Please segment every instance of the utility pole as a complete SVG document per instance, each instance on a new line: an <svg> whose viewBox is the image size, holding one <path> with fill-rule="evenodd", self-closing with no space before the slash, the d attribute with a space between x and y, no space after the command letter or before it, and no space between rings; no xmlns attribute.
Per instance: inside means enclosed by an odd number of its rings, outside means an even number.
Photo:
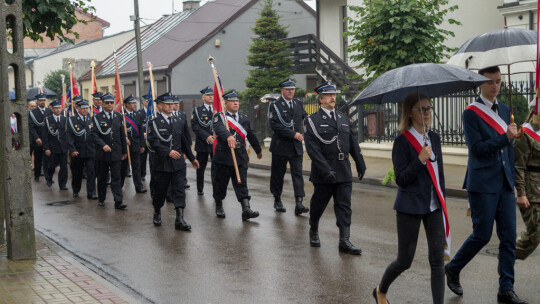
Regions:
<svg viewBox="0 0 540 304"><path fill-rule="evenodd" d="M139 9L138 0L134 0L134 10L135 16L134 20L135 30L136 45L137 53L138 79L138 96L140 99L141 105L142 107L142 97L144 94L144 84L143 71L142 56L141 39L140 26Z"/></svg>

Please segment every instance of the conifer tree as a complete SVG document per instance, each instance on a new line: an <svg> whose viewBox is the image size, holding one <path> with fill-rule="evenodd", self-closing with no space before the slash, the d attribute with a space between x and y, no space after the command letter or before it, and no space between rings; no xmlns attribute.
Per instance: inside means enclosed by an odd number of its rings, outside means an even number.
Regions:
<svg viewBox="0 0 540 304"><path fill-rule="evenodd" d="M251 96L259 98L265 94L275 91L279 84L293 74L290 68L293 62L288 57L292 55L288 50L289 42L284 40L288 33L285 27L279 24L279 17L274 9L272 0L263 0L263 7L259 14L260 16L256 21L256 25L252 30L257 36L252 39L253 43L250 45L248 59L248 64L256 69L249 71L250 75L246 80L247 90L243 92L243 96Z"/></svg>

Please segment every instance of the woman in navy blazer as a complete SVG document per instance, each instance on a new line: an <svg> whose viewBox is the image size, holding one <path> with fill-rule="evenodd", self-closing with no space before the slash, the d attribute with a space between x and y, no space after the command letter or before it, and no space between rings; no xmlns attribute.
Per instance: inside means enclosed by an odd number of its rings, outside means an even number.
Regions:
<svg viewBox="0 0 540 304"><path fill-rule="evenodd" d="M441 147L439 135L432 131L424 132L431 125L432 117L432 107L428 97L419 93L414 93L407 96L404 102L400 126L401 134L395 139L392 152L392 160L398 189L394 207L397 213L398 252L397 259L387 267L379 285L372 291L377 303L387 304L386 294L391 283L403 272L411 266L416 249L420 225L423 222L427 237L431 270L431 284L433 303L443 303L445 286L444 267L445 229L441 203L427 168L428 161L432 164L436 175L438 172L440 189L444 198L444 177ZM418 141L418 149L422 148L419 154L410 141L413 137ZM427 145L423 143L427 139Z"/></svg>

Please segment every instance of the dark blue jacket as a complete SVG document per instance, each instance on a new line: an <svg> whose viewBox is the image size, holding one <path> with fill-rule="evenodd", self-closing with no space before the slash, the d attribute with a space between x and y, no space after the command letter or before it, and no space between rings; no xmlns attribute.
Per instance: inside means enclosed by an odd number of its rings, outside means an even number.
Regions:
<svg viewBox="0 0 540 304"><path fill-rule="evenodd" d="M499 134L472 110L465 110L463 114L463 119L464 133L466 137L469 155L466 174L463 186L468 191L486 193L499 193L504 189L509 190L513 189L515 182L514 152L512 146L512 141L508 140L506 134ZM508 125L510 122L510 117L509 106L498 102L498 114ZM483 103L480 97L477 102ZM505 187L506 183L510 188Z"/></svg>
<svg viewBox="0 0 540 304"><path fill-rule="evenodd" d="M430 212L431 192L433 184L428 172L426 165L420 162L418 157L418 153L402 133L394 141L392 153L392 158L396 183L399 186L394 206L397 211L409 214L426 214ZM441 188L445 197L445 184L442 153L439 134L429 130L428 134L431 144L432 152L436 155L439 174L439 180Z"/></svg>

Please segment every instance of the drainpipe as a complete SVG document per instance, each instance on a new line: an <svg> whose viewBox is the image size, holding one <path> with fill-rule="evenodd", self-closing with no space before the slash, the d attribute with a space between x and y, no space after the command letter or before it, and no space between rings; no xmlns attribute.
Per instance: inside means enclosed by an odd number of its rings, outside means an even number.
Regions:
<svg viewBox="0 0 540 304"><path fill-rule="evenodd" d="M34 62L34 60L33 59L28 62L27 67L30 70L31 74L31 81L30 81L32 89L34 86L34 72L32 68L31 67Z"/></svg>

